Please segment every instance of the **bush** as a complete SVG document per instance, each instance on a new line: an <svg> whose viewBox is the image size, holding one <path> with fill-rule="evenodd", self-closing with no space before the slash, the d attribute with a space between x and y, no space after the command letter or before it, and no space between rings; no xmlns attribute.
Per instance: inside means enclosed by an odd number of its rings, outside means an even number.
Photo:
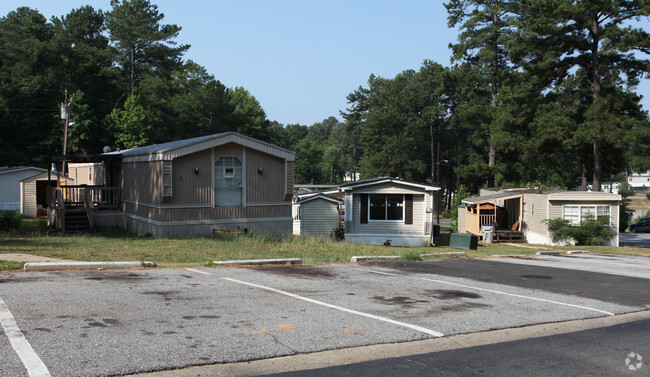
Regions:
<svg viewBox="0 0 650 377"><path fill-rule="evenodd" d="M649 190L646 194L647 199L650 200L650 192Z"/></svg>
<svg viewBox="0 0 650 377"><path fill-rule="evenodd" d="M631 196L634 196L635 192L633 187L628 183L626 182L622 182L619 187L618 190L618 194L622 196L623 198Z"/></svg>
<svg viewBox="0 0 650 377"><path fill-rule="evenodd" d="M617 233L608 226L609 218L605 217L597 220L592 217L594 216L590 216L581 221L580 225L571 225L570 221L559 218L543 221L546 223L550 233L551 233L553 242L562 242L571 240L575 241L576 245L601 245L606 243L612 239Z"/></svg>
<svg viewBox="0 0 650 377"><path fill-rule="evenodd" d="M331 233L331 237L337 240L337 241L341 241L344 240L345 232L343 224L340 223L336 226L338 227L333 228L332 232Z"/></svg>
<svg viewBox="0 0 650 377"><path fill-rule="evenodd" d="M18 229L21 223L23 217L21 213L15 212L9 212L5 211L5 212L0 213L0 231L14 230Z"/></svg>
<svg viewBox="0 0 650 377"><path fill-rule="evenodd" d="M471 194L464 185L461 185L458 191L454 197L452 204L452 208L450 218L451 216L451 232L458 232L458 207L460 207L462 203L462 200L466 198L471 196Z"/></svg>
<svg viewBox="0 0 650 377"><path fill-rule="evenodd" d="M619 208L619 232L625 232L629 225L628 222L628 215L627 213L628 209L627 205L629 204L625 201L621 201Z"/></svg>

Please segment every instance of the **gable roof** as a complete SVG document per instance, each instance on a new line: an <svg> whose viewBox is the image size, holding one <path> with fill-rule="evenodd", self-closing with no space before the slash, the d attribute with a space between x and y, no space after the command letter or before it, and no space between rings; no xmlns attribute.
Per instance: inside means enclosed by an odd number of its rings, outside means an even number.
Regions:
<svg viewBox="0 0 650 377"><path fill-rule="evenodd" d="M512 198L521 197L524 193L524 191L515 191L511 192L498 193L486 195L471 197L462 200L462 203L473 205L474 204L478 204L491 202L499 200L511 199Z"/></svg>
<svg viewBox="0 0 650 377"><path fill-rule="evenodd" d="M621 195L611 193L603 192L579 191L565 191L563 192L559 192L548 194L548 200L551 201L557 200L574 201L618 201L622 200Z"/></svg>
<svg viewBox="0 0 650 377"><path fill-rule="evenodd" d="M332 202L339 205L343 204L343 200L324 194L321 193L316 195L305 198L298 201L297 203L301 204L307 202L318 199L321 199Z"/></svg>
<svg viewBox="0 0 650 377"><path fill-rule="evenodd" d="M126 150L110 152L102 154L107 156L116 155L122 156L122 162L131 162L152 161L169 160L189 154L230 143L235 143L253 149L290 161L295 161L295 153L289 150L234 132L223 133L198 137L159 144L134 148Z"/></svg>
<svg viewBox="0 0 650 377"><path fill-rule="evenodd" d="M359 181L347 183L340 186L340 191L350 191L358 188L387 183L422 189L426 191L439 191L441 187L438 187L414 183L405 181L398 178L384 177L375 178Z"/></svg>
<svg viewBox="0 0 650 377"><path fill-rule="evenodd" d="M41 168L37 167L23 166L19 166L17 167L0 167L0 174L5 174L19 172L19 171L34 170L35 174L39 174L41 172L45 172L48 170Z"/></svg>
<svg viewBox="0 0 650 377"><path fill-rule="evenodd" d="M469 204L477 204L489 202L493 202L497 200L504 200L522 196L527 194L538 195L545 195L549 201L557 201L561 200L568 201L621 201L621 196L616 194L601 192L579 191L542 190L536 189L521 189L519 190L508 190L486 195L471 197L462 200L462 203Z"/></svg>

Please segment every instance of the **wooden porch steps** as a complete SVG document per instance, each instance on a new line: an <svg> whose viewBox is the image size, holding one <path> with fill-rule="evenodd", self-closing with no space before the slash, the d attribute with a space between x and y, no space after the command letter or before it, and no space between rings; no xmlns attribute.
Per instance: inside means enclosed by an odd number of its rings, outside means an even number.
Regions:
<svg viewBox="0 0 650 377"><path fill-rule="evenodd" d="M66 210L65 213L65 229L64 233L71 234L75 234L88 233L90 230L90 224L85 210Z"/></svg>
<svg viewBox="0 0 650 377"><path fill-rule="evenodd" d="M520 231L506 230L496 230L494 240L495 243L501 243L505 242L510 243L525 243L526 241L524 233Z"/></svg>

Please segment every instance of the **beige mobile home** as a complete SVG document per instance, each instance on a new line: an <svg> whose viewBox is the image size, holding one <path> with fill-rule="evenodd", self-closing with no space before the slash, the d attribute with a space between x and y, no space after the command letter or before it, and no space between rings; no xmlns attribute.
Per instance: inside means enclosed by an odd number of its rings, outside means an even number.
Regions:
<svg viewBox="0 0 650 377"><path fill-rule="evenodd" d="M440 188L426 185L412 183L393 178L384 177L341 185L340 189L344 195L345 211L345 241L352 243L376 245L407 246L413 247L420 246L427 246L431 244L433 217L433 207L435 194Z"/></svg>
<svg viewBox="0 0 650 377"><path fill-rule="evenodd" d="M611 241L611 245L618 246L619 242L619 208L621 196L616 194L600 192L570 191L530 189L510 189L506 190L484 190L479 197L468 198L463 200L464 206L459 209L459 231L474 234L482 238L481 225L496 225L496 232L495 236L497 241L509 241L521 239L534 244L553 244L550 233L544 221L548 219L562 218L570 221L574 224L579 224L585 216L590 215L597 218L607 217L611 228L616 231L616 235Z"/></svg>
<svg viewBox="0 0 650 377"><path fill-rule="evenodd" d="M120 181L122 209L125 227L137 233L150 234L159 237L212 234L216 230L232 230L280 233L289 233L293 230L291 213L293 186L294 152L233 132L219 134L114 152L105 153L106 156L119 156L122 162L109 173L115 183Z"/></svg>
<svg viewBox="0 0 650 377"><path fill-rule="evenodd" d="M68 163L68 176L74 180L76 185L103 186L106 180L105 175L104 163L100 162L86 162L82 163Z"/></svg>

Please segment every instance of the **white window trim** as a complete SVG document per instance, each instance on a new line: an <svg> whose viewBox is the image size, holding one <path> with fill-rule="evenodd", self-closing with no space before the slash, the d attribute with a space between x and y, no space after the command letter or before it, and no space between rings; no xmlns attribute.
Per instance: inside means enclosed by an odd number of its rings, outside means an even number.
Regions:
<svg viewBox="0 0 650 377"><path fill-rule="evenodd" d="M608 225L611 226L612 224L612 216L611 205L606 205L592 204L588 205L572 204L562 204L562 219L565 220L565 207L578 207L578 224L574 225L579 225L583 221L582 214L582 207L589 207L594 209L596 218L598 217L598 207L607 207L608 211Z"/></svg>
<svg viewBox="0 0 650 377"><path fill-rule="evenodd" d="M380 193L372 194L369 193L367 198L368 202L368 223L405 223L405 194L401 194L402 198L402 220L389 220L385 219L383 220L371 219L370 214L370 199L371 195L381 195L385 196L386 200L388 195L401 195L399 194L378 194ZM385 205L385 217L388 217L386 212L388 207Z"/></svg>
<svg viewBox="0 0 650 377"><path fill-rule="evenodd" d="M245 189L245 173L244 162L242 161L245 157L245 150L244 148L243 158L233 155L218 155L215 159L214 149L212 152L212 174L212 204L213 208L235 208L246 207ZM217 187L216 183L217 179L217 175L215 173L217 168L216 163L223 158L235 158L240 162L241 166L241 183L238 188L241 190L241 205L237 206L217 206L216 196L218 188L229 187L231 186L221 186ZM231 178L223 176L226 180ZM232 185L233 189L238 187L233 186ZM233 176L232 179L236 178L236 173L234 178ZM224 169L224 176L225 174L225 167Z"/></svg>

